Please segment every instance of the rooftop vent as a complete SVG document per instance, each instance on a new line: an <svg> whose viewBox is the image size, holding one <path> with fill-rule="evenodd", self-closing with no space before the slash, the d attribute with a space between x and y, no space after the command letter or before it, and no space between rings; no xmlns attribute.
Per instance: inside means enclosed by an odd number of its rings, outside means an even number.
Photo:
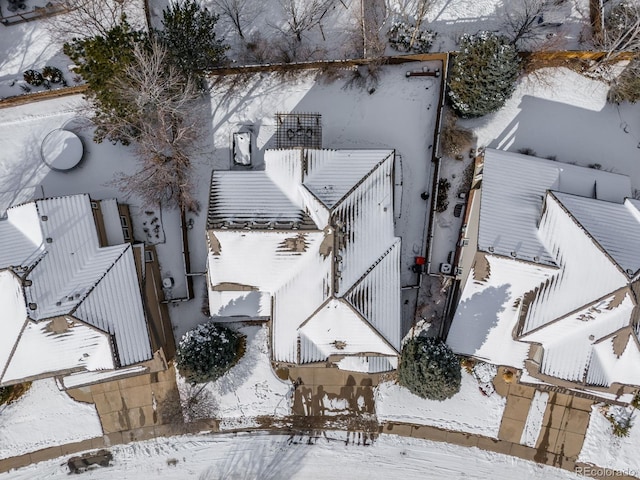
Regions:
<svg viewBox="0 0 640 480"><path fill-rule="evenodd" d="M50 243L49 244L53 242L53 239L51 237L47 237L46 239L46 243Z"/></svg>
<svg viewBox="0 0 640 480"><path fill-rule="evenodd" d="M37 308L37 304L35 303L29 303L28 306L30 310L35 311Z"/></svg>
<svg viewBox="0 0 640 480"><path fill-rule="evenodd" d="M41 216L41 221L45 222L48 221L48 216L44 215Z"/></svg>
<svg viewBox="0 0 640 480"><path fill-rule="evenodd" d="M515 258L517 256L517 252L516 251L512 251L510 254L511 256Z"/></svg>

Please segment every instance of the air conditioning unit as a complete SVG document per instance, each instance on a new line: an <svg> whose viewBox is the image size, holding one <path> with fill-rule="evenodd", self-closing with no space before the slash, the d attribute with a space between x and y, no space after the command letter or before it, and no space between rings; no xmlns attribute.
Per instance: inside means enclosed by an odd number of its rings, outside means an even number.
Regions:
<svg viewBox="0 0 640 480"><path fill-rule="evenodd" d="M452 265L448 263L441 263L440 266L440 273L446 274L450 274L452 270Z"/></svg>

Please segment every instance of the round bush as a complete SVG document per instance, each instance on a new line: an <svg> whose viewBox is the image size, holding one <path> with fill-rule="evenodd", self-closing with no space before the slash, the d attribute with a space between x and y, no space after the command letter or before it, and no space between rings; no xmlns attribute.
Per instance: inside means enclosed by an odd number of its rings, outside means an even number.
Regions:
<svg viewBox="0 0 640 480"><path fill-rule="evenodd" d="M55 67L49 66L45 66L42 71L42 77L52 83L60 83L63 79L63 74L61 70Z"/></svg>
<svg viewBox="0 0 640 480"><path fill-rule="evenodd" d="M44 79L41 73L36 70L31 69L24 72L23 77L25 81L29 84L33 86L38 86L43 85Z"/></svg>
<svg viewBox="0 0 640 480"><path fill-rule="evenodd" d="M436 35L437 34L429 30L424 30L418 29L413 25L402 22L395 22L388 31L388 36L391 47L398 51L403 52L427 53L431 46ZM413 45L411 42L413 37Z"/></svg>
<svg viewBox="0 0 640 480"><path fill-rule="evenodd" d="M423 398L441 401L452 397L460 390L461 378L461 369L459 359L443 341L437 339L424 337L415 337L407 342L403 348L398 372L399 382L413 393Z"/></svg>
<svg viewBox="0 0 640 480"><path fill-rule="evenodd" d="M482 116L500 109L511 96L515 88L515 84L520 72L520 61L515 47L504 37L488 32L481 32L476 35L464 35L460 41L460 51L455 55L449 76L449 88L448 97L452 107L458 116L465 118L470 118Z"/></svg>
<svg viewBox="0 0 640 480"><path fill-rule="evenodd" d="M188 381L192 383L201 383L213 381L219 378L238 361L244 352L245 337L239 333L219 324L210 322L199 325L185 334L180 341L176 353L176 365L181 375Z"/></svg>

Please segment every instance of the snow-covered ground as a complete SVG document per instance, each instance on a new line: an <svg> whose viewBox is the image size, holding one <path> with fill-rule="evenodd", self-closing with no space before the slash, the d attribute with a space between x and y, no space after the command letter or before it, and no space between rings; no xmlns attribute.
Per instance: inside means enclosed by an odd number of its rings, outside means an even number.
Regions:
<svg viewBox="0 0 640 480"><path fill-rule="evenodd" d="M68 67L74 63L61 52L64 42L70 40L72 35L66 33L67 17L79 18L77 14L68 14L64 13L44 19L42 18L19 24L2 25L2 33L0 37L0 98L19 95L27 93L20 87L27 87L32 92L46 90L43 86L36 87L28 85L23 78L23 74L26 70L33 69L40 70L45 66L54 66L61 70L68 86L73 86L80 80ZM146 23L142 0L129 0L125 6L128 21L133 27L144 28ZM47 0L25 0L26 9L15 13L30 13L35 7L39 8L51 3ZM10 16L14 14L7 10L8 2L2 2L2 12L4 16ZM92 35L96 32L88 26L86 35ZM52 88L61 88L62 84L53 84Z"/></svg>
<svg viewBox="0 0 640 480"><path fill-rule="evenodd" d="M514 478L539 479L575 479L584 478L571 472L479 449L381 434L372 445L346 444L347 432L327 432L326 436L311 441L306 437L261 434L215 435L203 435L163 438L110 448L114 456L112 466L92 470L82 474L82 478L134 480L150 478L157 480L181 480L192 479L207 480L235 478L269 480L292 479L333 479L338 478L384 480L399 478L410 479L444 479L463 478L473 480L510 480ZM0 479L30 480L34 478L67 479L69 474L65 459L59 458L2 474Z"/></svg>
<svg viewBox="0 0 640 480"><path fill-rule="evenodd" d="M640 189L640 170L637 166L637 160L640 154L640 104L606 104L606 95L608 88L604 83L589 79L566 68L541 69L536 75L526 77L519 82L512 97L500 111L477 119L458 122L462 126L473 129L478 136L478 144L502 150L515 151L522 148L532 148L541 157L555 156L557 161L585 166L600 164L602 169L631 176L632 188Z"/></svg>
<svg viewBox="0 0 640 480"><path fill-rule="evenodd" d="M439 33L431 51L445 51L456 50L458 38L464 33L473 34L481 30L496 31L508 33L505 23L505 13L518 11L523 2L519 0L511 0L507 2L491 0L436 0L427 17L427 28ZM567 2L553 2L557 5L547 8L549 17L563 24L556 27L545 27L541 35L544 39L548 33L552 35L553 43L556 49L574 50L588 48L582 41L582 37L589 38L588 30L590 22L588 0L571 0ZM395 10L399 10L398 5L418 3L405 0L390 0L396 4Z"/></svg>
<svg viewBox="0 0 640 480"><path fill-rule="evenodd" d="M59 390L53 378L33 382L31 388L20 398L14 402L5 406L0 406L0 458L8 458L48 447L65 444L102 436L101 424L94 405L77 402L69 397L66 393Z"/></svg>
<svg viewBox="0 0 640 480"><path fill-rule="evenodd" d="M520 443L530 447L535 447L539 435L542 427L543 419L549 397L548 392L541 392L536 390L534 394L521 437Z"/></svg>
<svg viewBox="0 0 640 480"><path fill-rule="evenodd" d="M640 458L638 454L638 446L640 442L640 427L637 423L637 410L631 417L631 426L628 437L620 437L613 435L612 425L600 410L602 404L592 406L592 411L583 446L578 461L595 465L599 467L622 471L636 477L640 475Z"/></svg>
<svg viewBox="0 0 640 480"><path fill-rule="evenodd" d="M292 383L278 379L271 367L268 340L269 331L266 325L261 326L244 326L237 329L247 337L246 351L238 363L217 381L207 384L204 395L209 401L208 417L220 419L220 428L224 430L256 426L256 418L262 416L281 417L291 414L290 399L292 392ZM188 392L189 388L178 374L178 380L182 396Z"/></svg>
<svg viewBox="0 0 640 480"><path fill-rule="evenodd" d="M496 393L486 395L480 390L478 380L462 368L462 377L461 390L450 399L441 402L432 400L423 399L413 394L403 387L393 382L385 382L380 384L376 390L375 398L378 421L392 421L434 426L454 430L484 435L497 438L502 416L507 400Z"/></svg>

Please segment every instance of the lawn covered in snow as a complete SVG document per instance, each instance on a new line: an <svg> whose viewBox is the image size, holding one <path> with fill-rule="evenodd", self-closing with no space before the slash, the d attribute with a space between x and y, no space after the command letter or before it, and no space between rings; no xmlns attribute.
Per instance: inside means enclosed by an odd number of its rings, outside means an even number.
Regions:
<svg viewBox="0 0 640 480"><path fill-rule="evenodd" d="M152 478L156 480L182 480L253 479L268 480L301 479L365 479L369 480L412 479L444 479L463 478L472 480L553 479L574 479L583 478L571 472L504 455L472 448L382 434L371 446L346 444L347 432L328 432L310 443L308 437L293 437L260 433L246 434L201 435L165 438L111 447L114 458L111 466L84 473L79 477L95 480L135 480ZM0 475L0 479L25 480L44 478L52 480L69 478L64 457L44 462Z"/></svg>
<svg viewBox="0 0 640 480"><path fill-rule="evenodd" d="M208 383L201 394L208 411L200 412L208 417L219 419L221 430L257 426L256 418L262 416L282 417L291 414L290 401L292 390L291 383L278 378L271 367L268 343L269 330L267 326L242 326L238 330L246 336L246 350L244 356L222 377L216 381ZM177 373L180 392L183 398L194 390L185 383L181 376ZM202 385L196 385L196 392Z"/></svg>
<svg viewBox="0 0 640 480"><path fill-rule="evenodd" d="M33 382L31 387L21 398L10 404L0 407L0 458L7 458L53 446L66 444L96 437L101 437L103 433L98 415L94 405L77 402L58 389L54 379L46 379Z"/></svg>
<svg viewBox="0 0 640 480"><path fill-rule="evenodd" d="M460 391L450 399L441 402L433 400L423 399L413 394L407 389L394 382L383 382L376 388L375 399L377 417L380 422L389 421L402 422L439 427L444 429L468 432L497 438L502 416L507 400L494 392L487 395L480 390L478 380L462 368L462 379Z"/></svg>
<svg viewBox="0 0 640 480"><path fill-rule="evenodd" d="M592 411L583 446L578 461L595 465L599 467L622 471L627 471L636 476L640 475L640 458L638 454L638 445L640 445L640 426L637 422L637 409L631 417L631 426L628 437L619 437L614 435L610 421L600 411L601 404L592 406Z"/></svg>

